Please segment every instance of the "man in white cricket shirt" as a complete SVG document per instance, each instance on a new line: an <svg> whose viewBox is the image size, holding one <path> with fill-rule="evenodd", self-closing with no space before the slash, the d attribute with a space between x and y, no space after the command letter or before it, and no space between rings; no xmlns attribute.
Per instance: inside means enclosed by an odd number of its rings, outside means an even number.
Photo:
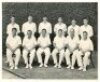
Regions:
<svg viewBox="0 0 100 82"><path fill-rule="evenodd" d="M21 44L21 39L17 34L17 29L16 28L12 28L12 35L7 37L6 44L7 49L6 50L7 59L9 63L10 69L14 69L12 68L17 69L18 67L18 63L21 55L20 48L19 48ZM15 53L15 58L13 61L13 56Z"/></svg>
<svg viewBox="0 0 100 82"><path fill-rule="evenodd" d="M8 36L12 36L12 28L16 28L17 30L17 34L20 33L20 29L19 25L15 22L15 17L12 16L10 19L11 23L10 22L7 26L7 32L6 32Z"/></svg>
<svg viewBox="0 0 100 82"><path fill-rule="evenodd" d="M80 28L80 34L82 39L83 37L83 31L86 31L88 33L88 37L90 37L90 39L93 35L93 27L92 26L88 24L88 19L83 19L84 26L83 24Z"/></svg>
<svg viewBox="0 0 100 82"><path fill-rule="evenodd" d="M66 62L68 66L67 68L75 69L73 68L75 67L71 67L71 64L72 66L75 61L75 59L74 55L77 54L78 51L77 50L78 46L79 38L75 37L75 30L72 28L71 28L68 36L67 37L65 43L66 41L66 44L67 48L65 52L65 56ZM71 62L71 57L72 57L72 65ZM71 55L72 55L72 56L71 56Z"/></svg>
<svg viewBox="0 0 100 82"><path fill-rule="evenodd" d="M10 19L11 22L7 25L7 28L6 32L8 36L12 36L12 28L16 28L17 30L17 34L21 33L20 32L20 27L19 26L15 21L15 17L13 15ZM8 63L8 60L6 60L6 63Z"/></svg>
<svg viewBox="0 0 100 82"><path fill-rule="evenodd" d="M42 32L39 38L38 39L38 43L39 47L37 51L38 63L39 61L40 65L39 67L42 67L44 65L44 67L49 67L47 66L50 55L51 55L49 45L50 47L51 43L50 39L47 34L47 30L46 29L42 29ZM44 64L43 63L42 55L44 52L45 55Z"/></svg>
<svg viewBox="0 0 100 82"><path fill-rule="evenodd" d="M58 31L58 35L56 35L56 37L54 39L53 44L55 48L54 49L52 53L53 60L55 65L54 67L56 67L61 68L61 64L64 57L64 53L65 41L64 33L62 29L59 29ZM57 54L59 54L59 62L57 62Z"/></svg>
<svg viewBox="0 0 100 82"><path fill-rule="evenodd" d="M87 31L83 31L83 39L81 39L81 41L79 43L79 53L77 55L77 60L80 67L79 70L82 70L83 68L83 71L86 71L87 64L88 66L90 62L90 58L89 58L92 53L94 49L92 40L88 37L88 35ZM84 56L83 58L82 60L82 56Z"/></svg>
<svg viewBox="0 0 100 82"><path fill-rule="evenodd" d="M70 29L72 29L73 28L75 32L75 37L78 38L79 38L80 28L76 23L76 20L74 18L71 22L71 24L72 25L68 26L68 35L70 35Z"/></svg>
<svg viewBox="0 0 100 82"><path fill-rule="evenodd" d="M50 22L49 23L47 17L43 17L43 21L39 24L39 29L38 27L39 30L38 31L41 36L42 30L42 29L46 29L47 34L46 32L47 36L48 35L52 33L52 26Z"/></svg>
<svg viewBox="0 0 100 82"><path fill-rule="evenodd" d="M28 21L23 24L22 27L22 31L26 37L27 33L27 31L30 30L32 31L32 35L34 35L34 32L35 34L37 27L36 29L36 24L37 23L33 22L33 17L32 16L28 16Z"/></svg>
<svg viewBox="0 0 100 82"><path fill-rule="evenodd" d="M36 40L34 36L32 36L32 31L30 30L27 31L27 36L24 37L23 44L23 55L24 61L26 65L26 68L30 68L31 70L32 66L32 63L35 56L36 51L35 48L37 44ZM28 61L28 53L30 57L29 58L29 64Z"/></svg>
<svg viewBox="0 0 100 82"><path fill-rule="evenodd" d="M57 22L54 26L54 31L57 36L59 34L57 34L59 29L62 29L64 31L64 35L67 31L67 27L65 23L63 23L63 21L62 17L59 17L58 20L58 24Z"/></svg>

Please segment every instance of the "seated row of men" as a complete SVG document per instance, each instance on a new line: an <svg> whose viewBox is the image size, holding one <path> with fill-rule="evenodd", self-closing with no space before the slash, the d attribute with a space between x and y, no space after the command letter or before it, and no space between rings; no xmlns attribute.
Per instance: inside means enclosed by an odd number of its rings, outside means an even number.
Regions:
<svg viewBox="0 0 100 82"><path fill-rule="evenodd" d="M32 68L32 63L36 54L39 63L40 63L39 67L48 67L48 61L50 57L51 56L52 56L54 64L55 64L54 67L62 68L61 64L64 57L66 60L67 68L75 69L74 68L74 67L76 60L79 67L78 71L79 70L87 71L86 70L87 65L89 65L90 60L89 58L93 50L93 44L91 40L88 36L88 35L87 31L83 31L83 38L79 39L78 37L75 37L75 31L72 27L72 29L70 29L69 34L66 38L64 35L64 31L61 29L59 29L57 33L59 35L56 35L53 41L53 44L54 48L52 52L50 52L50 48L49 47L52 43L50 39L47 34L47 30L42 28L40 37L39 37L37 41L36 38L32 35L32 31L30 30L27 31L27 37L26 35L21 43L21 39L17 34L17 30L16 28L12 28L12 36L8 36L6 41L7 51L6 49L7 59L9 63L10 69L18 69L18 65L21 55L20 45L21 46L23 46L22 56L23 56L24 61L26 65L26 68ZM44 52L45 57L43 63L42 55ZM14 62L13 60L12 54L15 54ZM30 54L29 61L28 63L28 59L27 55ZM57 53L59 56L59 61L57 61ZM38 44L39 48L36 50L35 48ZM66 50L65 48L66 46Z"/></svg>

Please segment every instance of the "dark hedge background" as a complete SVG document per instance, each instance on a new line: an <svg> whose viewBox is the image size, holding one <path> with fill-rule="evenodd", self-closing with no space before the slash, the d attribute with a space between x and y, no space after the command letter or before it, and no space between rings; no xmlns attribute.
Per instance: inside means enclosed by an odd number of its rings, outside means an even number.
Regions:
<svg viewBox="0 0 100 82"><path fill-rule="evenodd" d="M9 20L12 15L14 15L16 17L16 21L20 26L21 27L24 22L27 21L27 17L28 15L32 15L33 17L33 21L37 23L37 25L42 21L42 17L45 16L47 16L49 21L51 22L53 26L55 26L53 25L57 22L57 18L60 16L63 17L64 21L67 25L67 26L71 24L70 23L73 18L77 20L77 24L80 25L84 24L82 22L83 18L87 17L88 19L89 17L89 22L91 26L92 24L94 31L94 37L92 38L94 43L95 50L97 50L97 46L98 36L97 38L98 32L98 19L97 14L98 8L98 4L96 3L2 3L2 11L3 19L2 17L3 21L2 19L3 23L2 21L3 25L2 23L3 27L2 25L3 31L3 35L1 36L3 36L2 40L3 44L3 54L5 54L5 46L6 32L6 28L7 24L11 21Z"/></svg>

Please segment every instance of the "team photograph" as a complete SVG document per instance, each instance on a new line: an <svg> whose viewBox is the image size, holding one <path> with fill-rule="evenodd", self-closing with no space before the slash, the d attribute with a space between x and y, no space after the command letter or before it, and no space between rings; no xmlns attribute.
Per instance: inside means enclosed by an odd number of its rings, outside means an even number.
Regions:
<svg viewBox="0 0 100 82"><path fill-rule="evenodd" d="M58 79L97 79L98 77L98 3L94 2L80 3L66 3L68 2L61 3L57 2L57 3L50 2L52 3L42 3L44 2L38 3L27 3L7 2L3 2L2 5L2 70L3 70L2 74L2 78L5 79Z"/></svg>

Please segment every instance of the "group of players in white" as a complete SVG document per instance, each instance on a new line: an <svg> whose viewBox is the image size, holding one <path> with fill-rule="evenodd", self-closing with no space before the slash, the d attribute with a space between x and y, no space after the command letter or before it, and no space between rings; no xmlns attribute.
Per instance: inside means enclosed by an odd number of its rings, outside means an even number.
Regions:
<svg viewBox="0 0 100 82"><path fill-rule="evenodd" d="M58 19L58 23L54 25L53 32L52 30L52 26L50 22L48 22L47 17L43 17L43 21L39 24L38 30L36 25L37 24L33 22L33 20L32 16L28 16L28 21L23 24L22 26L22 30L20 32L20 28L19 26L15 21L15 17L11 17L11 23L7 25L7 36L8 34L6 41L6 53L8 64L9 62L10 69L18 69L18 65L21 55L23 58L26 65L25 69L26 68L32 68L32 63L36 54L39 63L40 63L39 67L48 67L48 61L50 57L51 56L52 56L54 64L55 64L54 67L62 68L61 67L63 66L61 66L63 59L64 58L65 58L67 66L66 68L74 69L75 62L77 61L78 66L79 66L78 70L81 70L86 71L86 67L89 65L90 61L90 59L89 58L92 53L93 49L93 44L91 38L93 35L93 30L92 26L88 24L88 19L83 19L83 24L82 26L78 26L76 23L76 21L74 18L71 22L71 25L67 27L65 23L63 23L63 21L62 17L59 17ZM53 41L51 41L50 36L51 32L52 33L54 32L56 36L55 36ZM23 32L25 36L23 40L21 38L18 34L21 32ZM34 35L36 31L37 32L40 34L40 35L38 39L36 39ZM50 47L48 47L52 44L53 44L54 48L52 52L50 51ZM44 52L45 57L43 63L42 55ZM21 54L20 46L24 47L23 48L22 53L22 56ZM13 54L15 54L15 58L13 60ZM39 47L36 51L36 46L40 46ZM59 55L59 61L57 61L58 59L57 55ZM30 57L29 56L29 61L28 58L28 53ZM67 36L64 35L67 33Z"/></svg>

